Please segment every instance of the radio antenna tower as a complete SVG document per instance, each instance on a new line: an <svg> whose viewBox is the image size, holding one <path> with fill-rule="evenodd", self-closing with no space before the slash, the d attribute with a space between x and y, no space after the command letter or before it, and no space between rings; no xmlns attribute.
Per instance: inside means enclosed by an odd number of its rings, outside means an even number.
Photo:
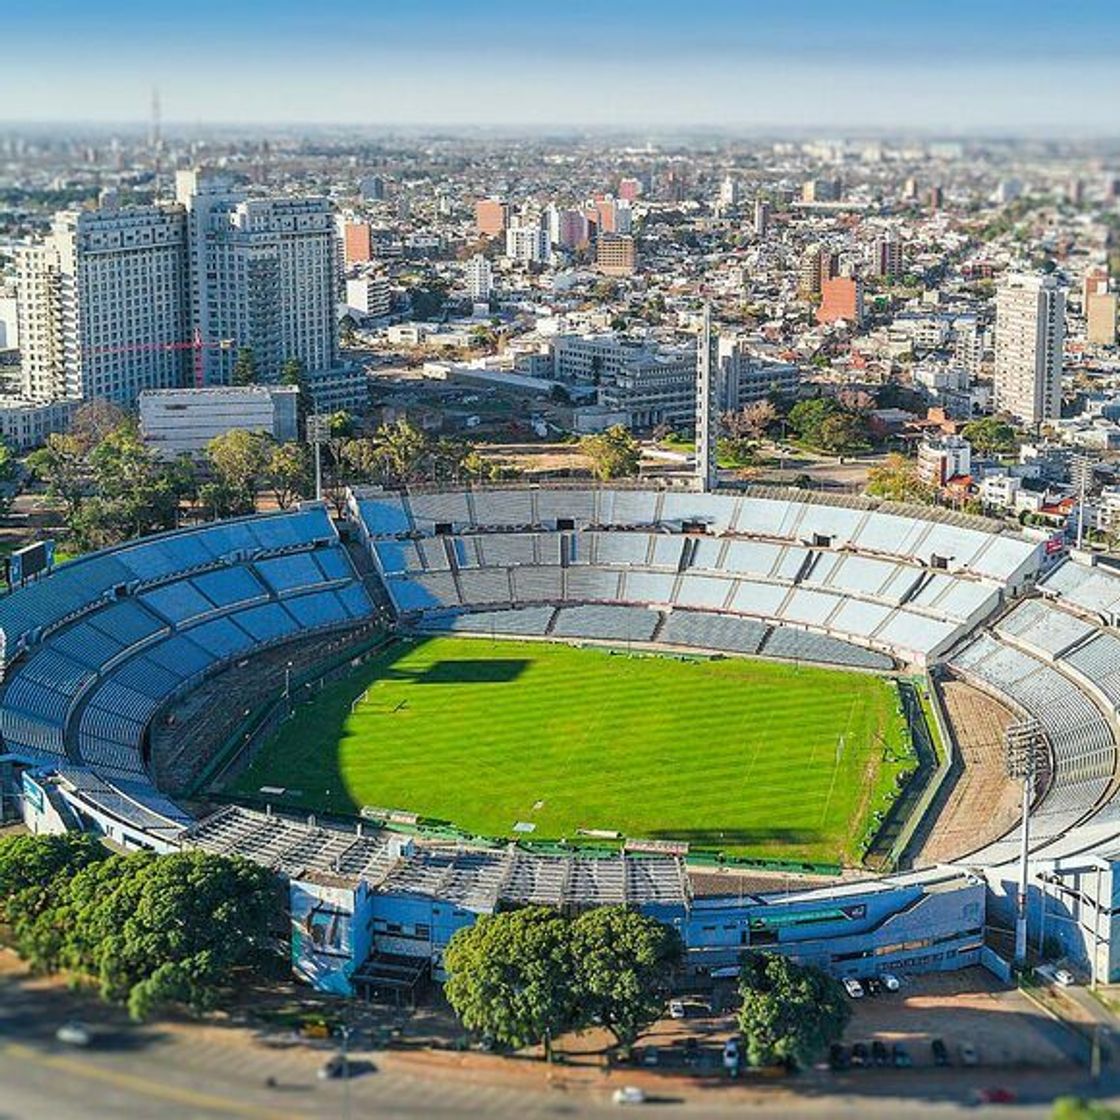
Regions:
<svg viewBox="0 0 1120 1120"><path fill-rule="evenodd" d="M159 201L160 191L162 142L161 129L161 112L160 97L158 87L153 86L151 96L151 108L149 134L149 144L153 166L153 201Z"/></svg>

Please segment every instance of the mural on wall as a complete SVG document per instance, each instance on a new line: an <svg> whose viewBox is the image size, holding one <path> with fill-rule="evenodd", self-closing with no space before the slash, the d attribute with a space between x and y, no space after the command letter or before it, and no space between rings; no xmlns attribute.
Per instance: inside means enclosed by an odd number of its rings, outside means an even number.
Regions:
<svg viewBox="0 0 1120 1120"><path fill-rule="evenodd" d="M356 965L353 932L354 893L349 889L292 882L290 897L292 966L295 972L319 990L345 995L352 995L350 977Z"/></svg>

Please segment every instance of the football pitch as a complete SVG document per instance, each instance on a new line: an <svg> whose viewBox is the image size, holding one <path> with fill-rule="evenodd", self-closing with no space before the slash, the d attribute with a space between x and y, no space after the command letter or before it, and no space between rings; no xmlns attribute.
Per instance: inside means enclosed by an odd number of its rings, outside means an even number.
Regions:
<svg viewBox="0 0 1120 1120"><path fill-rule="evenodd" d="M868 674L743 659L698 659L485 638L436 637L398 640L358 669L302 704L230 790L259 797L262 787L285 787L285 795L271 798L278 807L353 813L366 806L413 812L490 838L540 840L579 839L581 830L652 839L674 839L738 855L854 864L872 813L890 806L899 772L913 767L913 755L895 684Z"/></svg>

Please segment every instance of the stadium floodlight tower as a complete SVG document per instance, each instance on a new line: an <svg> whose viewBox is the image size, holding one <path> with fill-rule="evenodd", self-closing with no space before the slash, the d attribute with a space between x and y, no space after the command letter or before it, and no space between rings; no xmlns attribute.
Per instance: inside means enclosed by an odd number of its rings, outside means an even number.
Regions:
<svg viewBox="0 0 1120 1120"><path fill-rule="evenodd" d="M710 304L705 303L701 330L698 342L695 427L696 435L696 479L698 488L702 493L714 490L718 484L717 450L719 401L714 356Z"/></svg>
<svg viewBox="0 0 1120 1120"><path fill-rule="evenodd" d="M1030 720L1008 726L1005 734L1005 759L1007 773L1011 778L1021 780L1023 785L1019 878L1016 913L1014 960L1019 965L1025 963L1027 951L1027 912L1029 825L1030 806L1033 799L1036 778L1048 760L1048 743L1044 733L1037 721Z"/></svg>

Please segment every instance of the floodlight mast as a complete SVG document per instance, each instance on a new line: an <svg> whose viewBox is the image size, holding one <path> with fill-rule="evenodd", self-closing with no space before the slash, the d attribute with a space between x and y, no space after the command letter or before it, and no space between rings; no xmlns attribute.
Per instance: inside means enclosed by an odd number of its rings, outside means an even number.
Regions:
<svg viewBox="0 0 1120 1120"><path fill-rule="evenodd" d="M1026 721L1009 726L1005 733L1005 760L1007 773L1012 778L1023 782L1018 893L1017 891L1014 960L1021 967L1027 960L1027 914L1030 808L1034 793L1036 777L1048 758L1048 740L1037 721Z"/></svg>

